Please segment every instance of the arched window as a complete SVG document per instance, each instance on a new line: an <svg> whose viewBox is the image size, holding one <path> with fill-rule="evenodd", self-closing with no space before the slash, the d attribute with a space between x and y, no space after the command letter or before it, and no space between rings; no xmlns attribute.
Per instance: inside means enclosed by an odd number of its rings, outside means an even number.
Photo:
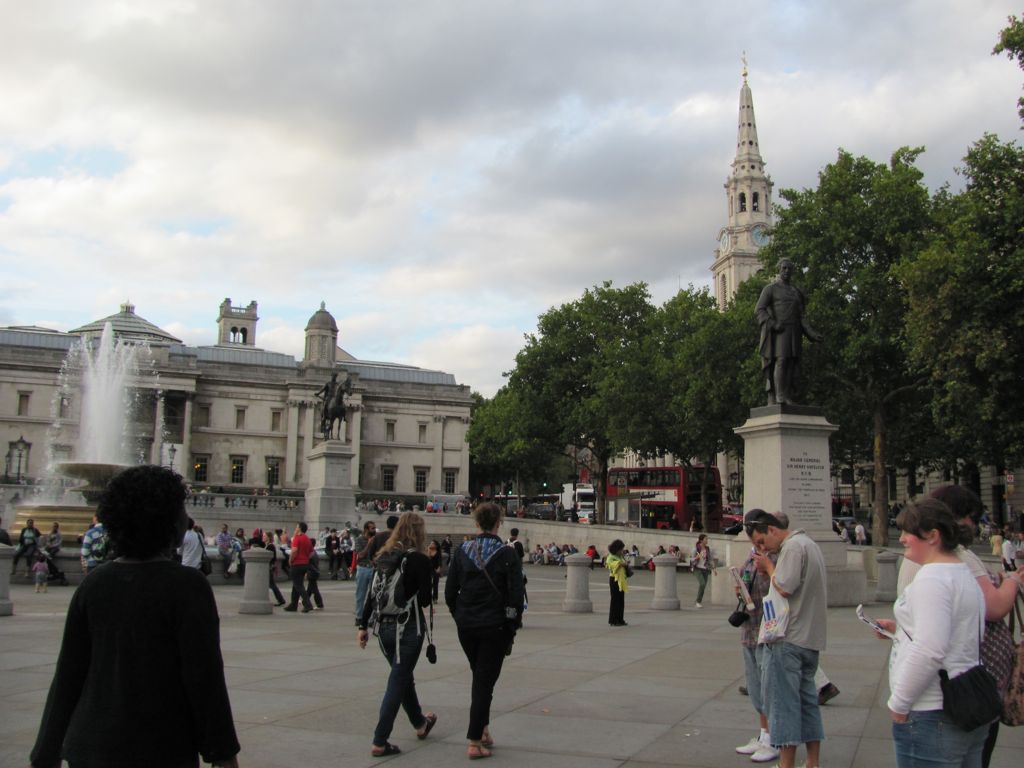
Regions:
<svg viewBox="0 0 1024 768"><path fill-rule="evenodd" d="M232 327L230 330L230 335L229 339L232 343L236 343L238 341L239 331L237 327Z"/></svg>
<svg viewBox="0 0 1024 768"><path fill-rule="evenodd" d="M759 193L755 191L752 194L752 212L759 212Z"/></svg>
<svg viewBox="0 0 1024 768"><path fill-rule="evenodd" d="M240 343L244 344L247 343L247 329L245 328L240 329L239 338Z"/></svg>
<svg viewBox="0 0 1024 768"><path fill-rule="evenodd" d="M746 195L742 191L739 195L739 209L738 207L739 212L744 212L747 210L746 205Z"/></svg>

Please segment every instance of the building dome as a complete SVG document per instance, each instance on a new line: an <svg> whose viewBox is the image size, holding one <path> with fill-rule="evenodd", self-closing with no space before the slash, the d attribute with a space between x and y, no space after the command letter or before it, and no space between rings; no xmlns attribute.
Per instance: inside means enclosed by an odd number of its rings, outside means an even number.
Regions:
<svg viewBox="0 0 1024 768"><path fill-rule="evenodd" d="M135 307L129 301L121 305L119 313L105 317L69 331L70 334L82 335L91 334L101 334L106 323L110 321L115 337L147 341L151 343L181 343L181 340L141 317L135 314Z"/></svg>
<svg viewBox="0 0 1024 768"><path fill-rule="evenodd" d="M309 320L305 329L306 333L312 330L326 330L337 334L338 330L338 326L333 316L325 309L325 302L321 302L320 309L315 312Z"/></svg>

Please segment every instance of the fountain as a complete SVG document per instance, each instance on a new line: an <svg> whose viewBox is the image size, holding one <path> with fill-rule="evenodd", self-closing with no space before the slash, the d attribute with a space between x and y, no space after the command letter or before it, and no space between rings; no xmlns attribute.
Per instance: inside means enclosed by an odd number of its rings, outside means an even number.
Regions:
<svg viewBox="0 0 1024 768"><path fill-rule="evenodd" d="M60 402L78 393L80 403L80 419L75 451L77 458L71 461L52 461L51 467L55 474L85 481L84 485L69 489L85 498L85 504L53 503L26 503L16 509L16 527L20 529L31 517L39 529L45 531L55 522L59 522L66 540L81 534L89 527L98 497L113 476L126 467L139 463L139 456L132 456L128 431L134 400L130 383L139 373L139 355L146 350L146 346L115 339L111 323L107 321L95 350L91 337L85 337L69 351L61 373ZM59 417L54 425L54 434L59 433L64 425Z"/></svg>

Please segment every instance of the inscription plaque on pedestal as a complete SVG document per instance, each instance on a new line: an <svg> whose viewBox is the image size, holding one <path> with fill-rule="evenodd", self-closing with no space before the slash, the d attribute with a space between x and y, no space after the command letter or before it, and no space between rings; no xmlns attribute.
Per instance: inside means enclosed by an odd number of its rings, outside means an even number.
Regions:
<svg viewBox="0 0 1024 768"><path fill-rule="evenodd" d="M810 455L808 451L800 451L799 455L791 455L783 460L782 496L780 507L788 512L792 525L809 530L819 530L829 525L831 498L828 460L818 456Z"/></svg>

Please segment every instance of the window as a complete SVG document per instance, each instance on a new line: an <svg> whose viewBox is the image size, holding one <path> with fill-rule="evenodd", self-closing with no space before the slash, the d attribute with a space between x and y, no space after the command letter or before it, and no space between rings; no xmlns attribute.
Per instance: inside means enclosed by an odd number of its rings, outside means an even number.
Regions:
<svg viewBox="0 0 1024 768"><path fill-rule="evenodd" d="M759 192L752 192L752 212L759 212Z"/></svg>
<svg viewBox="0 0 1024 768"><path fill-rule="evenodd" d="M427 425L422 423L418 425L418 442L421 444L425 444L427 441Z"/></svg>
<svg viewBox="0 0 1024 768"><path fill-rule="evenodd" d="M741 192L739 195L739 211L743 212L747 210L746 197L745 193Z"/></svg>
<svg viewBox="0 0 1024 768"><path fill-rule="evenodd" d="M281 432L282 414L282 410L272 410L271 415L271 431L276 432Z"/></svg>
<svg viewBox="0 0 1024 768"><path fill-rule="evenodd" d="M386 425L386 431L385 438L386 442L395 442L395 431L396 423L393 421L387 421L385 427Z"/></svg>
<svg viewBox="0 0 1024 768"><path fill-rule="evenodd" d="M387 491L395 491L395 467L382 467L381 472L382 490Z"/></svg>
<svg viewBox="0 0 1024 768"><path fill-rule="evenodd" d="M361 487L363 486L364 475L365 469L365 465L361 463L358 469L358 486Z"/></svg>
<svg viewBox="0 0 1024 768"><path fill-rule="evenodd" d="M424 468L417 468L415 471L415 493L426 493L427 481L428 470Z"/></svg>
<svg viewBox="0 0 1024 768"><path fill-rule="evenodd" d="M245 424L246 410L244 407L236 407L236 411L235 428L240 430L245 428Z"/></svg>
<svg viewBox="0 0 1024 768"><path fill-rule="evenodd" d="M266 485L270 488L280 485L280 470L282 459L275 457L267 457L266 462Z"/></svg>
<svg viewBox="0 0 1024 768"><path fill-rule="evenodd" d="M197 406L193 426L198 427L211 427L211 409L210 405L202 404Z"/></svg>
<svg viewBox="0 0 1024 768"><path fill-rule="evenodd" d="M31 392L18 392L18 399L17 416L29 416L29 405L31 394Z"/></svg>
<svg viewBox="0 0 1024 768"><path fill-rule="evenodd" d="M444 472L444 493L448 494L452 494L456 493L456 486L457 470L451 469L446 469Z"/></svg>
<svg viewBox="0 0 1024 768"><path fill-rule="evenodd" d="M61 395L59 399L58 410L58 417L62 419L67 418L70 412L71 401L69 397Z"/></svg>
<svg viewBox="0 0 1024 768"><path fill-rule="evenodd" d="M193 481L200 483L208 482L209 474L209 455L193 455Z"/></svg>
<svg viewBox="0 0 1024 768"><path fill-rule="evenodd" d="M232 456L230 460L231 464L231 477L230 482L236 484L245 483L246 457L238 456Z"/></svg>

